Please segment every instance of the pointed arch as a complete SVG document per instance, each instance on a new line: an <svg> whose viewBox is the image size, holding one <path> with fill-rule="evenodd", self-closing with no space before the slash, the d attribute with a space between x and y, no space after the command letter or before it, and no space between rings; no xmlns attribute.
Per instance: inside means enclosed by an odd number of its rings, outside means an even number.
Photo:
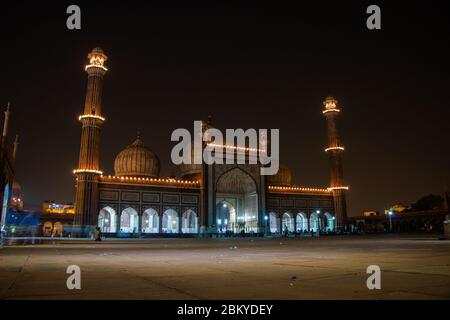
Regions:
<svg viewBox="0 0 450 320"><path fill-rule="evenodd" d="M333 232L335 229L335 219L333 215L327 212L324 215L324 220L325 227L328 232Z"/></svg>
<svg viewBox="0 0 450 320"><path fill-rule="evenodd" d="M296 225L296 230L302 232L308 231L308 220L306 214L302 212L300 212L297 214Z"/></svg>
<svg viewBox="0 0 450 320"><path fill-rule="evenodd" d="M312 212L310 216L310 231L317 232L319 230L320 226L319 216L316 212Z"/></svg>
<svg viewBox="0 0 450 320"><path fill-rule="evenodd" d="M108 233L114 233L116 232L117 220L117 216L116 211L112 208L108 206L106 206L100 210L98 217L98 224L97 222L98 227L100 227L101 232Z"/></svg>
<svg viewBox="0 0 450 320"><path fill-rule="evenodd" d="M191 234L199 233L198 232L198 217L195 211L188 209L183 213L182 218L182 233Z"/></svg>
<svg viewBox="0 0 450 320"><path fill-rule="evenodd" d="M284 233L286 229L289 232L293 232L295 231L294 220L293 215L289 212L285 212L282 216L282 229Z"/></svg>
<svg viewBox="0 0 450 320"><path fill-rule="evenodd" d="M159 231L159 217L158 213L155 209L151 208L147 208L143 213L142 218L142 233L158 233Z"/></svg>
<svg viewBox="0 0 450 320"><path fill-rule="evenodd" d="M122 232L130 233L134 233L138 232L138 215L137 211L133 208L132 207L128 207L122 211L120 219L120 227Z"/></svg>
<svg viewBox="0 0 450 320"><path fill-rule="evenodd" d="M173 209L168 209L164 211L162 218L162 232L165 233L178 233L178 226L179 220L178 213Z"/></svg>
<svg viewBox="0 0 450 320"><path fill-rule="evenodd" d="M270 212L269 215L269 225L270 233L279 233L280 231L280 220L275 212Z"/></svg>

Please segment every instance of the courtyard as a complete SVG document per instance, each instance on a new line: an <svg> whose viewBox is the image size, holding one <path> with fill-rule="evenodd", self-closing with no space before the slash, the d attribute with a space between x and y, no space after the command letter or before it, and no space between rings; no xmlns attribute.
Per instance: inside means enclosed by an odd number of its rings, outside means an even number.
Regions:
<svg viewBox="0 0 450 320"><path fill-rule="evenodd" d="M0 299L353 299L450 299L450 241L441 240L435 235L368 235L364 236L334 236L314 238L170 239L122 240L112 239L100 242L75 240L50 242L46 244L5 246L0 251ZM66 272L68 265L78 265L81 270L81 290L69 290L65 283L69 276ZM365 284L370 275L365 272L369 265L378 265L381 269L381 290L369 290Z"/></svg>

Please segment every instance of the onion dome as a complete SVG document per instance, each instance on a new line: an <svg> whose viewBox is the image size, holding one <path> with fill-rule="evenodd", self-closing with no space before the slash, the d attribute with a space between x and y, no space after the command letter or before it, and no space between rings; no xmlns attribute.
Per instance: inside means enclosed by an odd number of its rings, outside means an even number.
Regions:
<svg viewBox="0 0 450 320"><path fill-rule="evenodd" d="M277 174L269 176L268 181L269 185L276 186L288 186L292 185L292 176L290 168L285 165L280 164Z"/></svg>
<svg viewBox="0 0 450 320"><path fill-rule="evenodd" d="M159 176L160 166L159 158L149 148L145 147L139 135L134 142L119 153L116 157L114 164L115 176L145 177L156 178Z"/></svg>

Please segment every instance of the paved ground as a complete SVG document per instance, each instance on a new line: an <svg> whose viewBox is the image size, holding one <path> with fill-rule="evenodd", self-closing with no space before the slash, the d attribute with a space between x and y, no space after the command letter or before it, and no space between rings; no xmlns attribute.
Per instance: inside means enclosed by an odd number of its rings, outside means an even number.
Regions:
<svg viewBox="0 0 450 320"><path fill-rule="evenodd" d="M450 299L450 242L430 237L385 235L377 236L324 237L313 239L240 239L214 240L196 239L112 240L100 243L88 242L68 242L44 245L3 247L0 251L0 298L5 299L200 299ZM373 264L379 265L382 272L382 290L368 290L366 286L366 267ZM68 290L66 286L66 267L73 264L81 266L81 290Z"/></svg>

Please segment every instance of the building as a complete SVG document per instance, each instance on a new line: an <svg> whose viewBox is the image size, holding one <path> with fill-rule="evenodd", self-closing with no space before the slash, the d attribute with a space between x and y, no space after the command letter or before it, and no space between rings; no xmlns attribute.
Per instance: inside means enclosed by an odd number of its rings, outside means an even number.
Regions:
<svg viewBox="0 0 450 320"><path fill-rule="evenodd" d="M14 166L18 145L18 134L12 146L8 143L8 132L10 113L10 105L8 102L7 108L4 113L4 121L2 135L0 143L0 202L2 206L1 208L0 225L1 234L5 233L6 223L6 217L10 202L10 201L14 179Z"/></svg>
<svg viewBox="0 0 450 320"><path fill-rule="evenodd" d="M444 222L449 214L449 210L430 210L426 211L412 211L397 213L399 212L392 212L392 214L388 215L383 214L374 216L369 216L349 217L347 220L349 227L354 231L366 233L381 233L386 232L403 233L419 233L423 232L430 233L440 233L444 232Z"/></svg>
<svg viewBox="0 0 450 320"><path fill-rule="evenodd" d="M10 208L16 211L23 211L24 207L24 198L20 184L15 180L14 180L12 185L10 201L9 204L9 208Z"/></svg>
<svg viewBox="0 0 450 320"><path fill-rule="evenodd" d="M53 201L49 201L47 200L43 202L42 207L42 212L45 213L69 214L75 214L75 209L74 205L70 203L66 204L56 203Z"/></svg>
<svg viewBox="0 0 450 320"><path fill-rule="evenodd" d="M86 98L83 113L78 117L82 125L79 165L74 171L76 178L76 194L74 226L88 232L98 225L103 232L113 235L128 233L144 236L168 234L173 235L190 234L243 233L260 234L307 231L343 231L346 221L346 192L348 188L343 181L342 155L344 148L341 143L337 128L337 117L340 112L337 101L331 97L325 98L323 113L328 125L328 146L324 151L329 155L331 172L330 186L323 188L298 187L292 184L290 168L282 165L275 176L260 175L260 164L184 164L179 166L179 178L160 178L160 159L145 144L140 136L116 156L114 165L115 175L105 175L101 170L99 151L101 128L105 120L102 109L103 80L108 70L106 66L107 56L100 48L95 48L88 56L89 61L85 69L88 75ZM203 122L203 130L212 126L212 120ZM247 155L248 150L237 150L233 151ZM223 146L230 149L234 146Z"/></svg>

